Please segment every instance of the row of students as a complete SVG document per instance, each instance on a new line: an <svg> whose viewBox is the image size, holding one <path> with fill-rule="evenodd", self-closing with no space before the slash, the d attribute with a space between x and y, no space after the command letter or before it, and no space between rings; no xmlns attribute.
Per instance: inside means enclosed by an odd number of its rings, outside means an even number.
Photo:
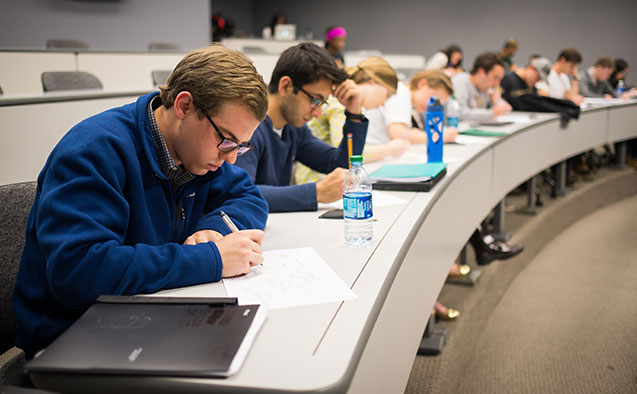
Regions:
<svg viewBox="0 0 637 394"><path fill-rule="evenodd" d="M217 44L188 53L174 69L161 91L140 97L137 102L96 115L74 126L55 147L38 178L38 187L26 231L26 242L14 293L14 308L18 322L17 344L30 357L47 345L76 320L100 294L128 294L151 293L167 288L200 284L243 273L262 261L262 239L268 212L316 210L319 202L332 202L342 198L342 183L348 164L347 133L353 136L353 154L362 153L367 139L369 153L401 155L408 143L425 143L424 133L412 124L412 108L421 113L433 94L444 100L455 91L468 114L492 105L487 111L490 117L510 110L497 93L488 92L502 80L505 67L495 54L480 55L469 74L460 73L451 80L441 71L423 71L412 80L409 87L397 82L395 72L382 60L369 61L347 71L338 66L328 51L313 44L303 43L287 49L278 60L267 88L251 62L243 55ZM338 107L342 137L327 143L314 136L306 124L314 118L320 119L328 106ZM487 243L483 227L474 233L483 263L520 253L504 244ZM326 176L306 183L292 184L292 170L295 160ZM222 210L232 217L241 231L232 234L219 215ZM455 132L452 128L445 140L454 140ZM367 107L370 120L362 112Z"/></svg>

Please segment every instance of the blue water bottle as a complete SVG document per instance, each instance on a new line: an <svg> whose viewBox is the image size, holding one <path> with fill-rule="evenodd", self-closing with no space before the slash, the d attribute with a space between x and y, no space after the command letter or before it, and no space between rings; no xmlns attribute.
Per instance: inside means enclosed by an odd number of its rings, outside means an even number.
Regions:
<svg viewBox="0 0 637 394"><path fill-rule="evenodd" d="M425 127L428 139L427 154L428 162L442 162L443 150L444 111L441 102L435 97L431 97L426 110L425 117Z"/></svg>
<svg viewBox="0 0 637 394"><path fill-rule="evenodd" d="M625 91L625 83L623 79L621 79L617 81L617 83L616 92L618 96L621 96Z"/></svg>

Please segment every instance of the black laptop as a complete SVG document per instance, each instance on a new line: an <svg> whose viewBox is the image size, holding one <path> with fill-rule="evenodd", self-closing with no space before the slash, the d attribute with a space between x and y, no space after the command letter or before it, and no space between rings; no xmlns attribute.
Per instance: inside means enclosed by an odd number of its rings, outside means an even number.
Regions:
<svg viewBox="0 0 637 394"><path fill-rule="evenodd" d="M85 314L49 346L26 365L27 370L38 387L38 380L51 375L120 375L223 378L234 374L240 367L257 332L265 319L265 308L259 305L238 306L236 298L193 298L102 296Z"/></svg>

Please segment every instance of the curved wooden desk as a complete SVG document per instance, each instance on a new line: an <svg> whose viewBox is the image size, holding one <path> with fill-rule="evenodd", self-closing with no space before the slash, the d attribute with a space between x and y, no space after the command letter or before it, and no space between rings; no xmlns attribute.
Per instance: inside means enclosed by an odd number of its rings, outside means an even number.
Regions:
<svg viewBox="0 0 637 394"><path fill-rule="evenodd" d="M360 298L347 302L271 310L241 370L234 376L224 380L129 378L88 378L66 379L36 376L34 381L44 388L73 392L113 392L124 387L134 388L135 392L219 392L238 393L305 392L398 393L404 391L422 334L433 304L446 278L448 269L479 222L510 190L540 171L571 156L602 144L620 141L637 136L637 103L623 103L586 109L579 119L562 128L558 116L550 114L536 114L530 123L516 124L497 128L510 134L501 138L460 138L464 144L445 146L445 157L448 164L448 175L430 193L394 192L405 204L375 208L374 238L370 246L350 247L343 242L343 221L316 219L321 212L272 214L268 222L264 244L265 250L312 246ZM223 284L216 283L160 292L164 295L212 296L225 295ZM408 159L424 159L425 147L411 147Z"/></svg>

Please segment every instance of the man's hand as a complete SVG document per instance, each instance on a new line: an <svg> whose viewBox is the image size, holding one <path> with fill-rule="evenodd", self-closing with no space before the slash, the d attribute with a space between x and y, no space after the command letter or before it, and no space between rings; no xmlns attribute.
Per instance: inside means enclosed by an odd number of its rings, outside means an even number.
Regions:
<svg viewBox="0 0 637 394"><path fill-rule="evenodd" d="M361 114L361 106L360 89L353 80L347 78L344 82L337 86L332 95L342 103L348 111L353 114Z"/></svg>
<svg viewBox="0 0 637 394"><path fill-rule="evenodd" d="M215 243L220 253L223 265L222 274L224 278L236 276L250 272L251 267L259 265L263 262L262 249L262 244L264 232L260 230L243 230L233 233L231 233L223 237Z"/></svg>
<svg viewBox="0 0 637 394"><path fill-rule="evenodd" d="M508 103L504 102L500 104L492 107L492 109L494 117L495 117L508 114L512 109L512 108Z"/></svg>
<svg viewBox="0 0 637 394"><path fill-rule="evenodd" d="M388 144L390 151L391 156L395 157L399 157L403 155L403 154L408 148L411 144L406 140L402 139L392 139Z"/></svg>
<svg viewBox="0 0 637 394"><path fill-rule="evenodd" d="M221 239L223 235L216 231L210 230L200 230L187 238L184 244L189 245L193 245L201 243L211 242L215 242Z"/></svg>
<svg viewBox="0 0 637 394"><path fill-rule="evenodd" d="M499 103L502 99L502 94L500 86L495 88L489 90L489 99L492 104L499 104Z"/></svg>
<svg viewBox="0 0 637 394"><path fill-rule="evenodd" d="M347 170L343 168L337 168L316 183L317 202L324 203L330 203L338 200L342 198L342 193L344 178L347 172Z"/></svg>
<svg viewBox="0 0 637 394"><path fill-rule="evenodd" d="M581 105L584 100L584 97L581 95L578 94L573 96L571 101L577 105Z"/></svg>
<svg viewBox="0 0 637 394"><path fill-rule="evenodd" d="M444 143L455 142L456 138L458 134L458 131L456 127L445 127L443 131L443 141Z"/></svg>

